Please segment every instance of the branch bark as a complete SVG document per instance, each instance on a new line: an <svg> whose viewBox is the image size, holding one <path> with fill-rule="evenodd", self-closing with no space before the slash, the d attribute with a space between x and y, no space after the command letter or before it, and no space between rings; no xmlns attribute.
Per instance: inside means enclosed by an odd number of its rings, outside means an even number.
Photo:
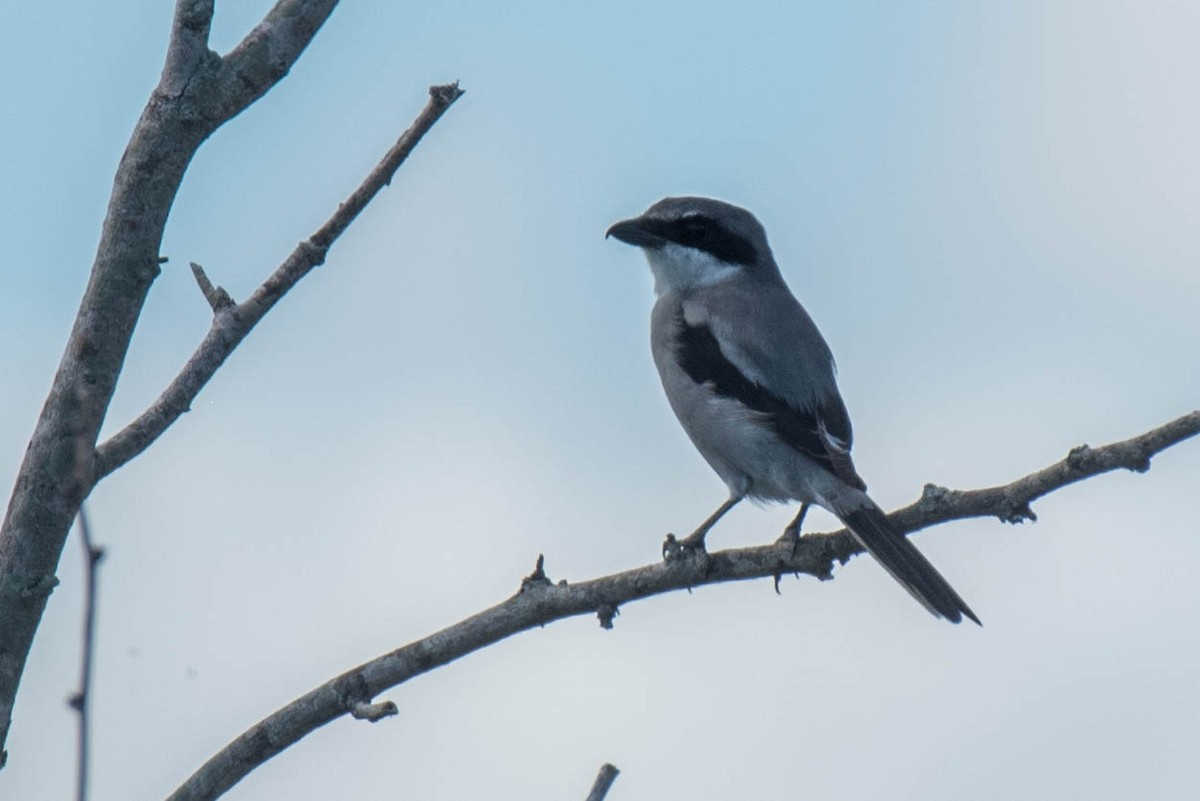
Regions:
<svg viewBox="0 0 1200 801"><path fill-rule="evenodd" d="M219 797L258 766L324 724L355 710L386 690L517 633L572 616L596 613L603 627L610 628L621 604L676 590L717 583L804 573L824 580L832 578L834 565L862 551L844 528L835 532L802 536L798 542L782 541L766 546L735 549L674 559L579 583L553 582L544 574L542 557L514 596L478 614L354 668L320 686L257 723L214 756L170 796L170 801L210 801ZM970 491L953 491L927 484L921 499L888 517L905 534L952 520L989 516L1008 522L1034 518L1030 505L1035 499L1080 480L1121 468L1144 472L1155 454L1200 433L1200 411L1193 412L1136 437L1094 449L1084 446L1072 450L1064 460L1005 485Z"/></svg>
<svg viewBox="0 0 1200 801"><path fill-rule="evenodd" d="M17 687L50 593L57 583L55 572L73 518L95 483L93 462L97 437L113 395L134 329L151 285L160 270L159 249L167 216L189 163L201 144L221 125L246 108L284 76L334 8L337 0L280 0L253 31L225 58L209 50L208 37L213 11L213 0L177 0L169 47L161 79L140 116L118 168L93 268L67 345L23 460L0 532L0 726L0 763L2 767Z"/></svg>

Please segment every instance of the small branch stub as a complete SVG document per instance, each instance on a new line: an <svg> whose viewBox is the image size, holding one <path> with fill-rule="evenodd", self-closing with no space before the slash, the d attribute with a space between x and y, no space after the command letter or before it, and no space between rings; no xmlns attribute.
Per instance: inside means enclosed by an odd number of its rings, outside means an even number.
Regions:
<svg viewBox="0 0 1200 801"><path fill-rule="evenodd" d="M375 703L363 702L358 702L351 705L349 712L354 719L363 720L374 723L387 717L398 715L398 706L393 702L389 700Z"/></svg>
<svg viewBox="0 0 1200 801"><path fill-rule="evenodd" d="M664 561L670 561L679 557L682 550L682 546L676 536L672 533L668 533L665 538L661 550Z"/></svg>
<svg viewBox="0 0 1200 801"><path fill-rule="evenodd" d="M225 289L219 286L214 286L206 274L202 266L191 261L190 266L198 286L215 314L228 307L234 305L234 301Z"/></svg>
<svg viewBox="0 0 1200 801"><path fill-rule="evenodd" d="M451 83L440 85L434 85L429 88L429 94L433 101L444 108L449 106L464 94L465 90L461 89L457 80Z"/></svg>
<svg viewBox="0 0 1200 801"><path fill-rule="evenodd" d="M585 800L586 801L603 801L620 771L610 763L606 763L601 766L592 788Z"/></svg>
<svg viewBox="0 0 1200 801"><path fill-rule="evenodd" d="M1028 502L1013 501L1009 505L998 512L997 517L1002 522L1012 524L1021 524L1027 521L1036 522L1037 516Z"/></svg>
<svg viewBox="0 0 1200 801"><path fill-rule="evenodd" d="M931 483L925 483L921 497L918 502L923 510L933 512L945 507L949 502L952 491L945 487Z"/></svg>
<svg viewBox="0 0 1200 801"><path fill-rule="evenodd" d="M520 586L519 593L524 593L536 588L540 589L552 586L552 583L546 575L544 571L544 554L539 554L536 561L534 571L529 575L523 578Z"/></svg>
<svg viewBox="0 0 1200 801"><path fill-rule="evenodd" d="M45 575L40 577L28 586L21 589L20 592L22 599L35 601L43 597L49 596L59 583L59 579L53 575Z"/></svg>
<svg viewBox="0 0 1200 801"><path fill-rule="evenodd" d="M608 603L603 603L597 607L596 611L599 621L601 627L606 630L612 630L615 617L619 615L619 609L616 604Z"/></svg>

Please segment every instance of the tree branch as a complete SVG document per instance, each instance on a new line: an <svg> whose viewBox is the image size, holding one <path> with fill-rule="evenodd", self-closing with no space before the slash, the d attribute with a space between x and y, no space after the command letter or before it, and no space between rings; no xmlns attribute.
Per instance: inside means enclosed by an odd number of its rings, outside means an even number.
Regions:
<svg viewBox="0 0 1200 801"><path fill-rule="evenodd" d="M1032 502L1058 489L1088 478L1117 469L1125 469L1140 473L1149 471L1152 456L1200 433L1200 410L1192 412L1140 436L1094 449L1084 445L1072 449L1063 460L1004 486L970 491L957 491L927 484L919 501L894 513L891 518L904 532L911 532L951 520L975 517L996 517L1006 523L1037 519L1030 507Z"/></svg>
<svg viewBox="0 0 1200 801"><path fill-rule="evenodd" d="M231 51L223 58L222 95L232 104L225 110L232 116L252 103L285 76L337 5L337 0L279 0L258 25Z"/></svg>
<svg viewBox="0 0 1200 801"><path fill-rule="evenodd" d="M514 596L489 609L357 667L312 690L250 728L212 758L170 796L170 801L212 801L257 767L319 727L359 707L387 689L520 632L572 616L595 613L607 629L621 604L676 590L717 583L804 573L823 579L831 578L835 562L843 563L862 550L844 528L836 532L802 536L798 542L784 541L764 546L734 549L670 560L579 583L553 583L545 576L542 559ZM1033 516L1029 506L1036 498L1080 480L1119 468L1144 471L1153 455L1200 432L1200 411L1196 411L1129 440L1093 449L1084 446L1072 450L1065 460L1003 486L964 492L927 487L921 500L889 516L892 522L905 533L952 520L990 515L1009 522Z"/></svg>
<svg viewBox="0 0 1200 801"><path fill-rule="evenodd" d="M608 763L604 763L600 768L592 788L585 800L586 801L604 801L608 792L619 773L619 769Z"/></svg>
<svg viewBox="0 0 1200 801"><path fill-rule="evenodd" d="M232 352L274 305L313 268L323 263L329 248L381 189L390 183L395 173L421 139L463 92L455 83L429 88L430 98L422 112L390 149L362 183L315 233L297 246L289 256L244 303L235 304L209 281L203 270L193 265L194 274L215 314L211 328L179 374L145 412L97 448L94 479L98 481L140 454L170 427L189 407L198 394Z"/></svg>
<svg viewBox="0 0 1200 801"><path fill-rule="evenodd" d="M216 56L207 46L212 0L178 0L163 75L144 108L117 169L93 268L62 359L22 462L0 532L0 724L0 763L1 767L17 688L49 595L58 580L54 576L73 518L93 486L95 445L147 294L160 269L159 250L167 217L191 159L206 137L278 82L302 52L333 8L333 0L281 0L227 61Z"/></svg>

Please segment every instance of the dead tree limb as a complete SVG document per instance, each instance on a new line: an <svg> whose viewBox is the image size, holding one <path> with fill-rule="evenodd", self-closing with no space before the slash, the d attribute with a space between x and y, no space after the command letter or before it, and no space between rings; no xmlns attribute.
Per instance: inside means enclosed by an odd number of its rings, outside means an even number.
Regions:
<svg viewBox="0 0 1200 801"><path fill-rule="evenodd" d="M94 264L69 340L22 462L0 531L0 768L3 764L16 691L49 596L57 582L55 572L73 519L98 480L145 449L174 420L241 339L296 281L324 259L329 247L384 184L440 113L425 112L375 171L315 235L303 243L245 304L224 304L215 290L209 300L219 306L210 335L166 394L166 413L149 412L96 452L98 434L111 402L138 318L162 263L159 250L168 214L190 162L202 143L219 127L256 101L286 75L336 6L336 0L279 0L249 34L224 57L209 49L209 36L214 10L214 0L177 0L168 49L160 81L148 100L118 166ZM429 106L444 110L459 94L457 87L438 87Z"/></svg>
<svg viewBox="0 0 1200 801"><path fill-rule="evenodd" d="M298 698L247 730L212 758L170 796L170 801L210 801L219 797L258 766L323 725L368 703L386 690L520 632L573 616L596 613L603 627L610 628L621 604L672 591L719 583L803 573L825 580L832 577L834 566L862 551L845 529L834 532L802 536L796 545L790 540L757 547L733 549L652 564L597 579L570 584L563 580L556 584L546 577L542 557L515 595L489 609L350 670ZM1144 472L1155 454L1200 433L1200 411L1195 411L1137 437L1097 448L1075 447L1064 460L1002 486L969 491L954 491L927 485L921 499L888 517L905 534L947 521L979 517L995 517L1007 523L1034 517L1030 505L1037 498L1081 480L1120 468Z"/></svg>
<svg viewBox="0 0 1200 801"><path fill-rule="evenodd" d="M192 402L232 352L276 303L311 270L323 263L329 248L379 191L389 183L397 170L424 135L463 92L456 84L431 87L428 103L413 124L404 132L358 188L314 234L299 244L286 259L244 303L234 303L221 287L214 287L201 267L192 265L198 284L214 312L213 321L209 331L179 374L145 412L97 448L93 480L98 481L142 453L183 414L189 410Z"/></svg>

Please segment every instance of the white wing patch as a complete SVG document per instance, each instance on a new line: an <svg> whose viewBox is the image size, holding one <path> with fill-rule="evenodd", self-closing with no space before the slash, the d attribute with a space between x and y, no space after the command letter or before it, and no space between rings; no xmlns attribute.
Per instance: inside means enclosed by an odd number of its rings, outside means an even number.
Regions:
<svg viewBox="0 0 1200 801"><path fill-rule="evenodd" d="M849 444L844 440L834 435L829 432L823 419L818 415L817 422L818 433L823 443L830 449L843 454L849 455Z"/></svg>
<svg viewBox="0 0 1200 801"><path fill-rule="evenodd" d="M731 362L746 378L762 387L770 387L766 376L755 366L755 360L749 357L746 351L738 346L732 327L719 318L713 317L703 305L686 301L682 307L685 324L693 327L704 326L712 333L723 356Z"/></svg>

